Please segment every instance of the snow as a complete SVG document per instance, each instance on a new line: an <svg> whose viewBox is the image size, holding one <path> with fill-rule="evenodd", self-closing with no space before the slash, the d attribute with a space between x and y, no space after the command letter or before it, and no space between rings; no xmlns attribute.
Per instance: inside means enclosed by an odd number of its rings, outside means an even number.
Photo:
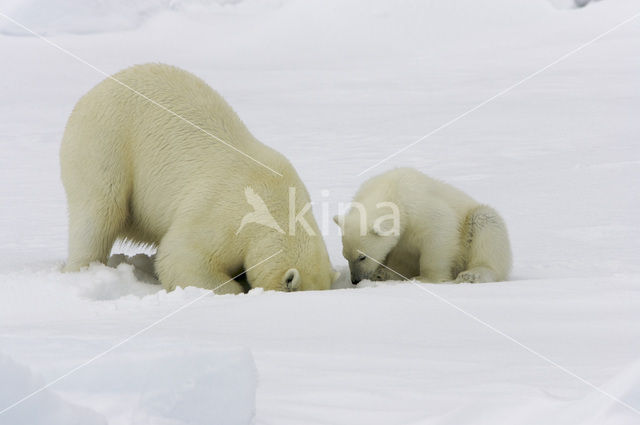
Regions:
<svg viewBox="0 0 640 425"><path fill-rule="evenodd" d="M309 188L332 261L344 274L335 291L288 293L255 291L239 296L215 296L194 287L164 293L150 275L148 251L120 245L109 266L95 265L78 274L61 274L67 244L65 198L59 178L58 148L67 117L78 98L104 77L99 73L0 17L0 382L0 410L106 351L111 350L0 416L0 423L66 423L151 424L438 424L555 423L638 424L638 415L606 394L640 410L640 233L638 196L640 150L639 19L631 21L365 174L360 172L640 12L635 0L590 2L585 8L567 8L556 0L345 1L291 0L220 2L190 1L78 2L0 1L0 12L48 35L50 40L107 73L148 61L168 62L194 72L222 93L258 138L288 156ZM471 285L363 282L353 289L347 279L338 230L329 219L365 179L396 166L411 166L449 182L496 208L505 217L513 243L515 263L511 282Z"/></svg>
<svg viewBox="0 0 640 425"><path fill-rule="evenodd" d="M142 25L148 18L167 10L179 11L190 7L195 4L207 3L210 8L220 8L237 3L237 0L211 0L207 2L195 0L77 0L49 1L45 7L39 0L3 0L2 4L4 13L42 35L50 35L63 33L82 34L128 30L134 29ZM0 33L10 35L29 35L29 32L9 22L1 22L0 27Z"/></svg>
<svg viewBox="0 0 640 425"><path fill-rule="evenodd" d="M86 408L79 407L66 402L57 395L52 393L48 389L44 389L37 398L33 398L25 401L20 409L14 409L6 412L0 419L0 423L4 424L23 425L42 423L42 419L46 418L48 425L103 425L108 424L104 417ZM15 394L27 394L40 390L45 383L39 376L35 376L28 368L17 363L5 355L0 354L0 376L2 376L2 387L0 387L0 401L3 407L15 404Z"/></svg>

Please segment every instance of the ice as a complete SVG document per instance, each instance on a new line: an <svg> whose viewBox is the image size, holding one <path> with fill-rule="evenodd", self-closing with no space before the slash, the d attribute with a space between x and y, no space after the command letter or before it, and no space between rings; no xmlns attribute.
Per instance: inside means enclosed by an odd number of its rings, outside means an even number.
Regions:
<svg viewBox="0 0 640 425"><path fill-rule="evenodd" d="M0 375L1 379L0 392L0 411L4 410L29 394L38 391L36 395L20 404L18 408L11 409L0 414L0 425L30 425L35 424L62 425L106 425L107 421L104 417L92 410L69 403L59 396L47 389L41 390L42 386L46 383L42 378L4 354L0 352Z"/></svg>

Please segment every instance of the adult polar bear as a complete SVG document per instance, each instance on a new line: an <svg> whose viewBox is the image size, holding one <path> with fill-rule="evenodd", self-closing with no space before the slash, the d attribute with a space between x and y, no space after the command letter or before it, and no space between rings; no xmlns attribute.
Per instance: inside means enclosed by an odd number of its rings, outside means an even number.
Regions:
<svg viewBox="0 0 640 425"><path fill-rule="evenodd" d="M433 179L414 169L400 168L372 178L364 183L355 196L351 208L345 216L337 216L333 219L343 230L343 254L350 264L352 284L358 283L361 279L382 280L400 280L404 278L414 278L426 282L442 282L455 280L459 282L484 282L506 280L511 267L511 251L505 223L497 212L488 206L480 204L459 190L447 184Z"/></svg>
<svg viewBox="0 0 640 425"><path fill-rule="evenodd" d="M257 141L224 99L199 78L178 68L160 64L146 64L128 68L103 81L78 101L67 124L61 147L62 180L67 194L69 213L69 257L64 271L76 271L94 261L106 262L113 244L117 238L158 246L155 266L159 279L166 289L190 285L213 289L220 293L240 293L243 285L231 278L245 270L249 284L271 290L328 289L334 277L325 245L310 210L303 212L311 202L308 193L293 167L284 156ZM266 202L275 221L286 226L266 226L250 222L238 232L242 218L252 210L244 195L249 189ZM300 211L292 227L289 215L291 210ZM296 223L306 220L305 229L296 229Z"/></svg>

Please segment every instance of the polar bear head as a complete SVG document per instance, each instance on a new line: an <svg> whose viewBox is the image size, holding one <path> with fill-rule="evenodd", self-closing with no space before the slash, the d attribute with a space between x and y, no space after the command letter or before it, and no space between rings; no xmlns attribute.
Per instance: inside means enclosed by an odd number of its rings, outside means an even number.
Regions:
<svg viewBox="0 0 640 425"><path fill-rule="evenodd" d="M305 232L299 232L294 236L272 231L268 237L254 242L248 251L245 266L248 281L252 287L260 287L266 290L291 291L308 290L322 290L329 289L334 281L339 277L339 273L332 268L324 241L320 235L310 235Z"/></svg>
<svg viewBox="0 0 640 425"><path fill-rule="evenodd" d="M397 207L392 208L392 214L383 214L378 208L389 206L386 202L377 203L377 210L366 209L361 205L354 205L344 216L336 215L334 220L342 230L343 256L348 260L351 276L351 282L355 284L364 279L373 279L376 272L385 261L388 255L397 244L400 237L400 221Z"/></svg>

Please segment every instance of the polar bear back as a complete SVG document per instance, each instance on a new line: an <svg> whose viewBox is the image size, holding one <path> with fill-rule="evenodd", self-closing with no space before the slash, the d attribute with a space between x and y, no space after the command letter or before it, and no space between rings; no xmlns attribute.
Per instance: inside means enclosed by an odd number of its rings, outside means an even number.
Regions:
<svg viewBox="0 0 640 425"><path fill-rule="evenodd" d="M396 203L404 210L409 212L414 211L419 215L431 213L438 214L442 208L447 208L449 213L453 212L459 220L463 219L467 212L479 205L479 203L462 191L448 184L428 176L412 168L398 168L369 179L363 184L354 197L354 201L362 203L366 206L368 211L373 211L376 207L376 203L383 201L388 201Z"/></svg>
<svg viewBox="0 0 640 425"><path fill-rule="evenodd" d="M158 239L182 211L203 206L214 207L223 200L227 208L233 207L233 201L244 202L242 195L244 187L257 181L268 183L281 177L251 159L256 157L267 166L283 174L296 175L291 166L282 155L256 140L226 101L198 77L175 67L158 64L147 64L128 68L103 81L78 102L68 122L61 150L63 177L66 185L88 179L99 179L96 184L104 184L105 176L95 172L109 166L107 181L125 181L133 220L138 220L134 227L147 234L144 239ZM92 167L76 167L71 164L90 160ZM65 176L69 171L83 175ZM213 198L202 203L203 196ZM230 175L229 168L239 171ZM82 192L71 190L72 194Z"/></svg>

